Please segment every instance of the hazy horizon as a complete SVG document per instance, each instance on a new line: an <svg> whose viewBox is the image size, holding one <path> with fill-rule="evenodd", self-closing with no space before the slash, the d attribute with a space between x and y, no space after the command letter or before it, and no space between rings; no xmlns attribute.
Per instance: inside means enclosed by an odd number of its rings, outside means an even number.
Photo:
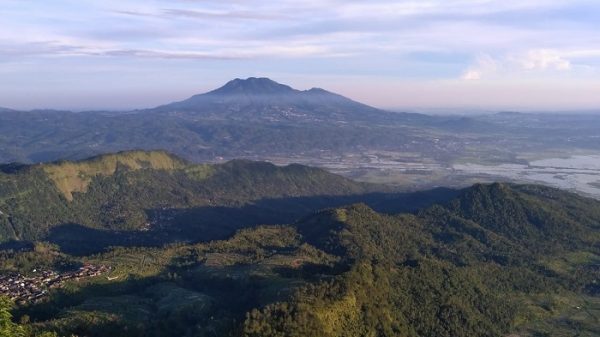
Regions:
<svg viewBox="0 0 600 337"><path fill-rule="evenodd" d="M474 103L435 105L428 104L380 105L376 102L370 103L368 96L363 99L356 98L360 93L345 94L339 91L325 87L324 89L343 95L353 100L384 110L400 112L410 112L434 115L466 115L491 114L506 111L528 113L566 113L587 114L600 112L600 108L592 107L575 108L571 105L559 106L533 106L509 104L479 105ZM213 87L206 86L195 91L191 89L182 90L188 93L183 95L179 92L172 92L164 90L159 90L155 92L148 92L141 96L131 95L122 91L118 97L129 102L125 104L114 104L108 96L101 104L73 104L70 100L54 105L32 105L28 104L13 106L0 104L0 108L29 111L30 110L64 110L77 112L90 111L127 111L151 108L170 103L184 100L194 95L206 93L227 84L223 83L215 83ZM286 82L278 82L299 90L307 90L318 86L297 87ZM417 93L413 92L405 92L401 95L408 96L412 93L414 99Z"/></svg>
<svg viewBox="0 0 600 337"><path fill-rule="evenodd" d="M399 1L380 0L368 2L332 0L320 1L184 1L77 1L61 0L48 3L8 0L0 4L4 19L0 25L0 106L21 109L124 110L150 107L178 100L216 88L233 78L267 77L299 89L320 87L379 108L408 107L415 109L460 109L546 111L594 110L600 107L599 81L600 46L600 3L588 0L562 1L557 0Z"/></svg>

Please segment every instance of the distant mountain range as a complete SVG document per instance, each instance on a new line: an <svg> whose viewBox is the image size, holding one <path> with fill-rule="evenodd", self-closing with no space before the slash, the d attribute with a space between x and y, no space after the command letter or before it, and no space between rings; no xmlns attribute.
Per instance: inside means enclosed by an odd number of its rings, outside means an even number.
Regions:
<svg viewBox="0 0 600 337"><path fill-rule="evenodd" d="M378 151L389 151L418 155L445 164L461 158L479 158L483 148L485 160L514 159L516 151L540 152L545 149L569 146L586 149L598 148L600 139L596 137L600 119L595 115L576 116L509 114L467 117L461 116L430 116L419 114L391 112L375 108L322 89L297 90L266 78L234 79L218 89L180 101L152 108L122 112L93 111L79 112L48 110L18 111L0 108L0 162L18 162L31 163L65 159L80 159L104 153L138 149L148 150L163 149L194 161L212 161L237 158L263 159L303 157L307 158Z"/></svg>

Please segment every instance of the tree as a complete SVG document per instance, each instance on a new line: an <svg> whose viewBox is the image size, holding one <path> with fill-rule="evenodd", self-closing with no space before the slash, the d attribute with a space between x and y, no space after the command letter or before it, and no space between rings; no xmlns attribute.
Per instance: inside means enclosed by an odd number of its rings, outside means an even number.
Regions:
<svg viewBox="0 0 600 337"><path fill-rule="evenodd" d="M8 298L4 297L0 297L0 337L25 337L25 331L22 326L17 324L12 321L12 315L10 311L12 306L12 302Z"/></svg>

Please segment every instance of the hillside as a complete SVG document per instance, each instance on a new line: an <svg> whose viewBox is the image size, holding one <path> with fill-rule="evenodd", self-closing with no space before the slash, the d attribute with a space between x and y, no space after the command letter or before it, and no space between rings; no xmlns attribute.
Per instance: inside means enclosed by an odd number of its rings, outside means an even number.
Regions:
<svg viewBox="0 0 600 337"><path fill-rule="evenodd" d="M52 238L73 237L83 240L82 234L74 235L73 231L99 230L99 233L88 233L98 244L97 236L113 234L104 231L133 231L155 244L176 239L197 240L209 240L231 234L233 230L259 222L270 223L294 221L297 217L320 208L337 204L336 197L362 194L374 189L321 170L298 165L279 167L267 163L237 160L215 165L194 165L165 152L152 152L134 151L100 156L77 162L66 161L37 165L3 165L0 174L0 241L41 239L48 236ZM286 207L293 198L305 200L302 206ZM121 240L131 235L124 232L113 239Z"/></svg>
<svg viewBox="0 0 600 337"><path fill-rule="evenodd" d="M382 214L362 203L319 211L291 225L261 226L241 230L229 239L207 243L169 245L160 248L116 247L100 255L74 257L40 245L32 251L1 257L3 268L20 266L87 263L112 265L111 281L102 277L54 292L49 301L20 308L14 315L30 315L33 330L52 330L64 335L103 336L176 336L213 334L223 336L507 336L595 336L599 333L600 293L598 286L600 255L600 202L546 187L499 184L474 186L457 192L452 198L411 213Z"/></svg>
<svg viewBox="0 0 600 337"><path fill-rule="evenodd" d="M100 156L77 162L70 162L66 161L52 164L47 164L41 166L49 178L68 201L73 201L73 193L86 193L93 178L107 176L113 176L117 170L121 168L129 171L136 171L142 169L161 170L168 171L177 169L185 166L184 162L180 159L172 156L167 153L155 151L153 152L133 151L131 152Z"/></svg>

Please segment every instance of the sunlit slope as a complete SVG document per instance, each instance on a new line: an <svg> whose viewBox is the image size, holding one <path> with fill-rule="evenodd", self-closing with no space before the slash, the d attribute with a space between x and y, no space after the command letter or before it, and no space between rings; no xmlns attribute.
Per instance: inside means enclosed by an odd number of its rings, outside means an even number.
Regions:
<svg viewBox="0 0 600 337"><path fill-rule="evenodd" d="M157 211L178 210L205 207L240 207L260 200L357 194L367 191L369 187L318 169L297 165L280 167L267 163L244 161L233 161L217 165L202 165L190 164L177 157L162 151L135 151L105 155L77 162L64 161L55 163L28 166L4 165L0 174L0 230L0 240L41 238L51 227L67 224L75 224L96 228L119 230L131 230L140 229L149 223Z"/></svg>
<svg viewBox="0 0 600 337"><path fill-rule="evenodd" d="M289 301L272 304L250 314L245 323L244 329L248 336L277 336L281 333L317 336L502 336L514 332L537 335L559 330L563 333L577 331L583 336L591 336L599 330L594 327L594 317L584 312L597 310L598 279L600 202L544 187L494 184L475 186L466 190L453 201L426 209L415 215L382 215L362 204L322 212L297 224L298 230L309 243L340 258L348 269L332 282L324 282L305 288ZM581 315L573 315L572 310L581 310Z"/></svg>

